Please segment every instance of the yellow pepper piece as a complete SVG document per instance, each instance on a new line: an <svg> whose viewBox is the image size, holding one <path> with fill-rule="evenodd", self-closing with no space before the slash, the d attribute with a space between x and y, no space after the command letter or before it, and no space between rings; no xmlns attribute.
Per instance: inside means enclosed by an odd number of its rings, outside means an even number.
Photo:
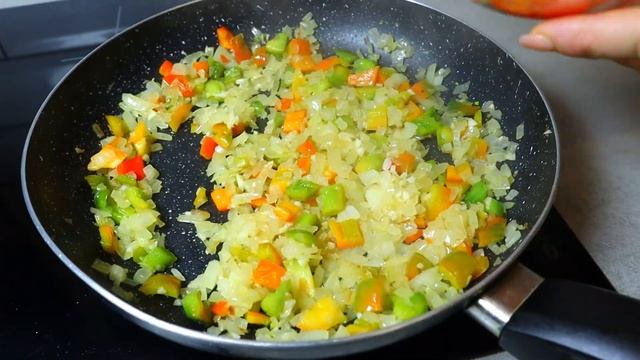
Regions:
<svg viewBox="0 0 640 360"><path fill-rule="evenodd" d="M114 230L113 226L107 224L99 225L100 243L102 247L107 253L112 254L116 254L118 247L118 240Z"/></svg>
<svg viewBox="0 0 640 360"><path fill-rule="evenodd" d="M426 217L430 221L434 220L440 213L448 208L452 204L451 197L451 190L440 184L433 184L430 190L430 196L427 202L427 210Z"/></svg>
<svg viewBox="0 0 640 360"><path fill-rule="evenodd" d="M180 294L181 281L175 277L171 275L165 274L156 274L147 279L139 289L139 291L146 295L162 295L174 298L177 298Z"/></svg>
<svg viewBox="0 0 640 360"><path fill-rule="evenodd" d="M372 331L377 329L380 327L376 324L372 324L361 319L356 319L353 324L347 325L346 328L350 335L355 335L364 333Z"/></svg>
<svg viewBox="0 0 640 360"><path fill-rule="evenodd" d="M418 253L414 253L408 262L406 268L406 275L408 280L412 280L416 276L420 274L423 271L433 266L425 257Z"/></svg>
<svg viewBox="0 0 640 360"><path fill-rule="evenodd" d="M372 312L382 312L385 308L385 299L386 295L385 286L385 279L381 277L366 279L360 282L357 288L353 305L354 310L361 313L369 311Z"/></svg>
<svg viewBox="0 0 640 360"><path fill-rule="evenodd" d="M222 123L217 124L213 125L212 129L214 141L223 148L228 149L232 144L232 140L233 138L231 129L227 125Z"/></svg>
<svg viewBox="0 0 640 360"><path fill-rule="evenodd" d="M472 275L472 278L475 279L482 275L489 267L489 261L487 257L485 256L479 256L475 258L476 260L476 266Z"/></svg>
<svg viewBox="0 0 640 360"><path fill-rule="evenodd" d="M196 209L198 208L207 202L207 192L205 188L203 187L199 187L196 191L196 195L194 200L193 203Z"/></svg>
<svg viewBox="0 0 640 360"><path fill-rule="evenodd" d="M506 221L505 217L490 215L492 216L487 217L486 226L477 230L478 246L481 247L485 247L490 245L498 241L503 239L505 235Z"/></svg>
<svg viewBox="0 0 640 360"><path fill-rule="evenodd" d="M171 128L173 132L177 132L181 124L185 122L189 115L192 107L192 105L187 103L183 103L175 107L172 113L170 119L168 123L169 127Z"/></svg>
<svg viewBox="0 0 640 360"><path fill-rule="evenodd" d="M262 313L255 311L249 311L245 314L245 318L249 324L260 325L265 325L269 324L270 320L268 316Z"/></svg>
<svg viewBox="0 0 640 360"><path fill-rule="evenodd" d="M150 149L149 144L147 137L148 133L146 126L144 122L140 121L137 124L134 130L130 134L129 139L129 143L133 144L134 148L135 148L138 155L143 155L148 154Z"/></svg>
<svg viewBox="0 0 640 360"><path fill-rule="evenodd" d="M297 326L301 331L327 330L345 321L346 319L339 305L329 296L325 296L317 301L311 308L303 312L301 319Z"/></svg>
<svg viewBox="0 0 640 360"><path fill-rule="evenodd" d="M476 259L471 255L465 252L460 252L456 251L449 254L442 259L438 265L439 270L443 277L456 289L461 290L465 288L469 283L476 268Z"/></svg>
<svg viewBox="0 0 640 360"><path fill-rule="evenodd" d="M94 171L105 168L109 169L113 169L117 167L120 163L126 159L127 154L114 145L110 144L106 144L99 152L92 156L89 163L87 167L89 171Z"/></svg>
<svg viewBox="0 0 640 360"><path fill-rule="evenodd" d="M105 116L107 123L108 121L108 126L113 135L117 136L118 137L125 137L126 134L128 130L126 125L122 119L121 117L113 115L107 115Z"/></svg>
<svg viewBox="0 0 640 360"><path fill-rule="evenodd" d="M383 105L380 105L371 110L368 111L367 116L366 129L370 131L375 131L381 129L385 129L388 124L387 111L387 107Z"/></svg>
<svg viewBox="0 0 640 360"><path fill-rule="evenodd" d="M329 224L330 231L335 241L337 249L347 249L361 246L365 242L358 221L354 219L349 219L342 222L330 221Z"/></svg>

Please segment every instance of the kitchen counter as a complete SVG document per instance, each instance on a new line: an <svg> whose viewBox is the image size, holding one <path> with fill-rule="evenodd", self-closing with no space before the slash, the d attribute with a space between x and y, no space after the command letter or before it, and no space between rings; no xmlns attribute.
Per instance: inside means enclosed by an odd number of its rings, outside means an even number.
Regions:
<svg viewBox="0 0 640 360"><path fill-rule="evenodd" d="M640 270L640 240L637 235L640 227L640 124L638 113L640 102L640 73L609 61L574 59L555 54L534 52L518 46L518 37L535 25L536 21L508 16L480 6L469 5L469 1L423 0L420 1L459 19L496 41L519 62L539 86L549 102L559 130L561 147L561 175L555 206L618 291L640 299L640 283L636 275Z"/></svg>

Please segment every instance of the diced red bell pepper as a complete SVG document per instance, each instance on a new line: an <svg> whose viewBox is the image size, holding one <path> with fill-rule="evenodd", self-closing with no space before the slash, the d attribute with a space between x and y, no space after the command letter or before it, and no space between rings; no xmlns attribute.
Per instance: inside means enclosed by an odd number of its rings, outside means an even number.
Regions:
<svg viewBox="0 0 640 360"><path fill-rule="evenodd" d="M141 180L145 178L144 169L144 161L141 156L138 155L130 159L123 161L119 166L118 164L117 170L118 174L127 174L133 172L136 176L136 180Z"/></svg>

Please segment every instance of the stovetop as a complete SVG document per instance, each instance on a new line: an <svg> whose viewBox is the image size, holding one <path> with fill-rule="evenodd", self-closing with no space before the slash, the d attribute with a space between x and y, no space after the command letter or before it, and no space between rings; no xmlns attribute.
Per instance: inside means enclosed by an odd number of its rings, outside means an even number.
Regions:
<svg viewBox="0 0 640 360"><path fill-rule="evenodd" d="M5 114L0 119L0 192L0 272L4 281L3 290L0 296L0 346L2 357L39 359L112 358L155 359L169 358L210 359L211 355L187 348L156 336L140 328L114 311L109 305L77 278L55 257L36 232L26 212L19 184L19 159L28 127L40 103L62 75L78 60L89 51L90 47L69 49L47 54L23 54L3 60L6 50L2 49L2 24L0 20L0 78L4 79L0 88L0 106ZM570 279L612 289L609 282L554 208L539 233L521 257L523 263L545 277ZM500 351L496 338L462 312L441 324L409 339L375 351L376 356L434 359L470 359ZM25 81L22 74L36 68L29 81ZM355 358L370 358L373 353L364 353ZM180 2L165 0L163 5Z"/></svg>

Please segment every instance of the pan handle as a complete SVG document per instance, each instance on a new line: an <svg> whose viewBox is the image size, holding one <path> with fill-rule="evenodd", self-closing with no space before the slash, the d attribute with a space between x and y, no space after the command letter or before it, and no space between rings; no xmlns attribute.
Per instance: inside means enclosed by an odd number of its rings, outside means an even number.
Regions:
<svg viewBox="0 0 640 360"><path fill-rule="evenodd" d="M498 336L501 347L519 359L640 359L640 301L614 292L583 284L562 280L544 279L520 264L515 264L506 275L470 307L467 310L469 314Z"/></svg>

